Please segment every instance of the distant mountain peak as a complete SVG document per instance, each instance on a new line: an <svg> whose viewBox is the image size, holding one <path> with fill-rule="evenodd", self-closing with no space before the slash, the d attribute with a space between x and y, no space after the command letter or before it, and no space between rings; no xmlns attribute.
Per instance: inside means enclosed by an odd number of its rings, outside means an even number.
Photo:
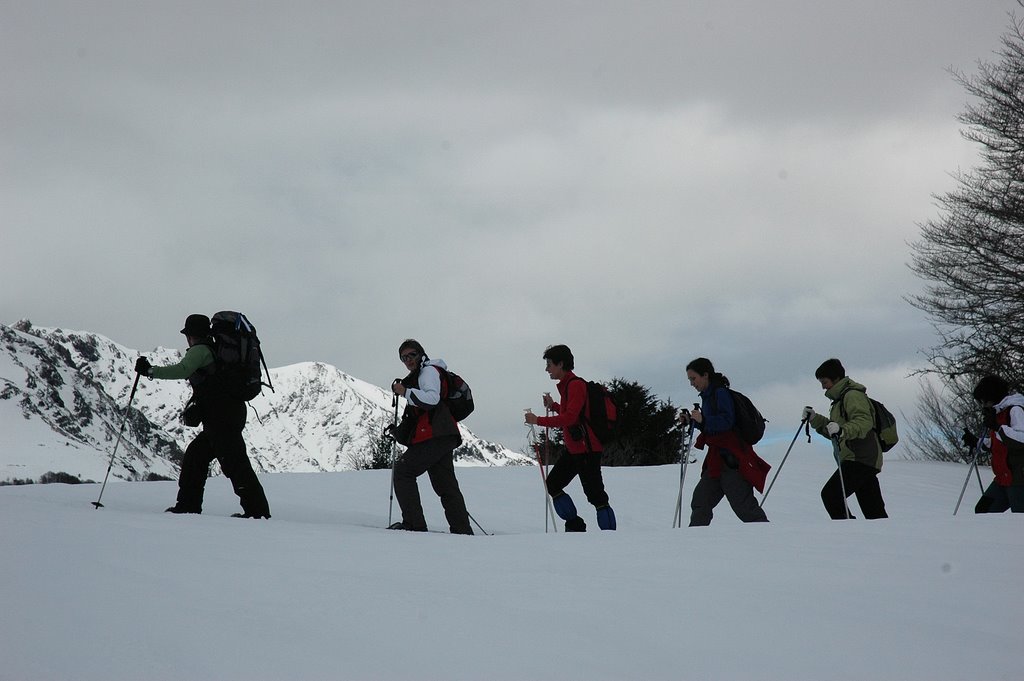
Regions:
<svg viewBox="0 0 1024 681"><path fill-rule="evenodd" d="M135 358L141 354L98 334L34 326L27 318L8 326L0 324L0 428L0 479L36 477L49 470L61 470L84 477L101 478L105 472L133 385ZM393 420L392 392L350 376L332 365L311 361L269 370L275 389L252 400L245 436L254 467L263 472L341 471L361 468L379 442L381 430ZM142 479L148 472L174 478L185 447L197 431L183 426L178 418L191 389L185 381L160 381L143 378L139 385L111 474L120 479ZM463 427L463 445L455 452L459 463L484 466L529 463L527 456L479 439ZM180 351L158 348L145 354L157 365L178 362Z"/></svg>

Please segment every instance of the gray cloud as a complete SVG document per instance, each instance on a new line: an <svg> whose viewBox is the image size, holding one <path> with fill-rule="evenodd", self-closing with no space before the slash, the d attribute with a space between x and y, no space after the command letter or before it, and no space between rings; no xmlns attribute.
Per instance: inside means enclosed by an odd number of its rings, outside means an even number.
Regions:
<svg viewBox="0 0 1024 681"><path fill-rule="evenodd" d="M584 376L635 378L682 405L693 399L680 374L688 359L707 354L742 387L787 401L792 393L772 386L805 385L811 398L820 393L809 376L821 359L835 354L868 376L893 376L921 363L916 350L932 343L931 328L901 297L920 285L905 268L917 224L935 213L931 196L953 186L948 172L977 162L954 120L966 101L946 67L968 70L995 50L1013 4L918 1L897 3L532 2L256 3L8 3L0 7L0 92L2 242L0 319L93 330L140 349L179 343L178 326L188 312L243 308L258 324L273 365L319 359L379 385L399 374L398 341L412 335L470 379L481 403L470 424L483 436L520 446L519 412L550 388L539 355L553 341L572 345Z"/></svg>

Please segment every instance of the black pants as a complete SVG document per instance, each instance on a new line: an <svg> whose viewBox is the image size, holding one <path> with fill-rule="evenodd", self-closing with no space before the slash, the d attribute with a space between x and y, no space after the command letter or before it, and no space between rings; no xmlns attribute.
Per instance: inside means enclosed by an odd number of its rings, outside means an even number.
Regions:
<svg viewBox="0 0 1024 681"><path fill-rule="evenodd" d="M416 478L424 473L428 475L434 491L439 497L452 534L473 534L466 505L454 471L453 452L459 441L458 436L446 436L411 445L395 463L393 468L395 494L402 512L402 522L408 529L427 529Z"/></svg>
<svg viewBox="0 0 1024 681"><path fill-rule="evenodd" d="M240 400L220 399L205 399L201 404L203 419L203 429L187 447L181 468L177 506L190 512L201 512L206 480L209 474L209 466L215 458L220 463L223 473L230 481L246 515L270 517L269 505L263 489L248 458L242 433L246 420L246 404Z"/></svg>
<svg viewBox="0 0 1024 681"><path fill-rule="evenodd" d="M877 478L879 471L871 466L853 461L842 461L840 468L829 479L821 490L821 498L826 509L832 519L847 519L848 508L842 492L844 485L846 496L855 495L866 519L888 518ZM842 473L842 482L839 477L840 469Z"/></svg>
<svg viewBox="0 0 1024 681"><path fill-rule="evenodd" d="M550 495L554 498L563 492L565 487L578 475L588 502L598 508L609 505L609 498L604 487L601 471L601 452L574 454L565 451L555 463L550 470L547 477L547 488Z"/></svg>
<svg viewBox="0 0 1024 681"><path fill-rule="evenodd" d="M1024 486L1018 485L1003 487L993 481L985 491L975 507L975 513L1001 513L1009 510L1014 513L1024 512Z"/></svg>
<svg viewBox="0 0 1024 681"><path fill-rule="evenodd" d="M706 526L711 524L714 509L724 496L727 499L736 516L744 522L768 522L766 515L753 494L753 485L744 478L738 469L722 464L719 478L712 478L703 473L695 488L691 502L691 517L689 526ZM718 455L710 452L708 456Z"/></svg>

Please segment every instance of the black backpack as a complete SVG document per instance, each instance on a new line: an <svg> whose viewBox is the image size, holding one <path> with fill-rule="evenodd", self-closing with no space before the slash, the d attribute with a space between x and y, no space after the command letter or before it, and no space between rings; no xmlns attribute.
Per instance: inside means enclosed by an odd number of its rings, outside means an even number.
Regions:
<svg viewBox="0 0 1024 681"><path fill-rule="evenodd" d="M757 444L763 437L767 420L760 413L748 397L730 388L729 392L733 399L735 411L735 424L734 428L738 436L746 443L752 445Z"/></svg>
<svg viewBox="0 0 1024 681"><path fill-rule="evenodd" d="M877 433L882 452L889 452L899 441L895 417L882 403L868 396L874 415L874 422L873 429ZM848 418L845 409L845 394L849 391L844 391L840 398L840 411L844 421Z"/></svg>
<svg viewBox="0 0 1024 681"><path fill-rule="evenodd" d="M264 385L273 390L255 328L242 313L231 311L216 312L211 319L211 334L214 340L213 352L216 365L215 380L218 386L230 396L247 401L251 400L261 393ZM264 383L261 368L267 371L268 383Z"/></svg>
<svg viewBox="0 0 1024 681"><path fill-rule="evenodd" d="M757 444L763 437L767 420L761 414L749 398L743 394L727 386L724 386L732 398L734 405L734 424L733 431L746 443L750 445Z"/></svg>
<svg viewBox="0 0 1024 681"><path fill-rule="evenodd" d="M581 420L593 431L596 438L602 446L614 440L618 432L617 404L611 394L601 382L589 381L578 377L574 380L584 380L587 396L583 414Z"/></svg>
<svg viewBox="0 0 1024 681"><path fill-rule="evenodd" d="M450 412L456 421L461 421L470 415L474 410L475 406L471 389L462 377L454 373L435 366L443 378L442 392L443 398Z"/></svg>

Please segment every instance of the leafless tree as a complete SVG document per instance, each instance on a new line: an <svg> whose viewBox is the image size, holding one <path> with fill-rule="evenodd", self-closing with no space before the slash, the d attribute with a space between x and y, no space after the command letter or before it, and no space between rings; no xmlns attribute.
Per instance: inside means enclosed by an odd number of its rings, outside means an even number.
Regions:
<svg viewBox="0 0 1024 681"><path fill-rule="evenodd" d="M911 270L927 282L924 292L907 300L930 317L940 340L927 353L929 367L923 371L936 376L946 388L941 392L933 385L921 394L922 420L914 424L911 448L917 457L957 460L961 459L949 444L954 433L962 434L964 409L975 409L969 393L977 379L988 373L998 374L1017 387L1024 384L1024 144L1024 23L1013 15L994 62L980 62L975 76L952 72L973 100L958 118L966 126L962 135L981 147L981 163L973 170L955 173L957 188L936 198L941 216L922 224L920 239L912 244Z"/></svg>
<svg viewBox="0 0 1024 681"><path fill-rule="evenodd" d="M971 397L972 385L968 385L969 379L965 376L946 380L944 387L925 379L921 379L921 390L917 402L918 411L909 421L909 432L902 439L909 458L917 460L930 460L956 462L970 462L971 453L963 444L964 429L975 435L979 434L981 422L979 410Z"/></svg>

